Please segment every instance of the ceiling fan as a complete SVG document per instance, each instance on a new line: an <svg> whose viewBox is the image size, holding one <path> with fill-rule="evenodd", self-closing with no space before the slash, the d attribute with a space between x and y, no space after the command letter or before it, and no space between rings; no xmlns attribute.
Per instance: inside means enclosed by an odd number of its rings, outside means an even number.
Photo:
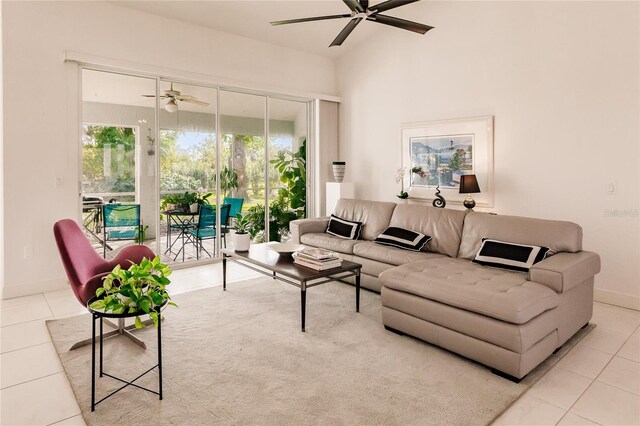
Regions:
<svg viewBox="0 0 640 426"><path fill-rule="evenodd" d="M164 95L160 96L161 99L169 99L165 106L165 110L169 112L174 112L178 110L178 101L196 104L205 107L209 106L209 103L199 100L193 96L187 95L182 95L181 92L173 89L173 81L169 90L164 90ZM157 95L141 95L144 97L154 97Z"/></svg>
<svg viewBox="0 0 640 426"><path fill-rule="evenodd" d="M399 18L381 14L383 12L411 3L419 0L388 0L373 6L369 6L369 0L342 0L352 12L348 14L331 15L278 21L271 22L271 25L279 25L304 22L335 19L346 18L352 18L349 22L333 41L330 46L340 46L355 28L363 19L423 34L432 29L433 27L415 22L406 20Z"/></svg>

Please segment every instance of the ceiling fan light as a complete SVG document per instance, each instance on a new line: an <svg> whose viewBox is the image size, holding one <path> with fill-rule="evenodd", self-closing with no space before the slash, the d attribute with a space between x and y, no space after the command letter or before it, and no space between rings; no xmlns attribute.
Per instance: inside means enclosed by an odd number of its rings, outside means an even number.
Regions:
<svg viewBox="0 0 640 426"><path fill-rule="evenodd" d="M165 106L165 110L171 113L174 112L176 112L178 110L178 106L175 101L174 99L170 99Z"/></svg>

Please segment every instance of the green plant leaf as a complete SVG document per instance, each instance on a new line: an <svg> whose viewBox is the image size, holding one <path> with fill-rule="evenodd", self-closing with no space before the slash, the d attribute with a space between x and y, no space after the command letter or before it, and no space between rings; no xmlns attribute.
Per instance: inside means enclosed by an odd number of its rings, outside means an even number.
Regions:
<svg viewBox="0 0 640 426"><path fill-rule="evenodd" d="M155 292L149 292L149 296L150 296L152 300L155 305L161 305L163 301L163 299L161 295L159 293Z"/></svg>
<svg viewBox="0 0 640 426"><path fill-rule="evenodd" d="M103 300L97 300L90 304L91 309L102 310L105 308L105 301Z"/></svg>
<svg viewBox="0 0 640 426"><path fill-rule="evenodd" d="M145 327L141 320L139 316L136 316L135 319L135 327L139 329Z"/></svg>
<svg viewBox="0 0 640 426"><path fill-rule="evenodd" d="M141 298L138 303L138 305L145 313L149 313L150 311L150 305L149 300L145 298Z"/></svg>

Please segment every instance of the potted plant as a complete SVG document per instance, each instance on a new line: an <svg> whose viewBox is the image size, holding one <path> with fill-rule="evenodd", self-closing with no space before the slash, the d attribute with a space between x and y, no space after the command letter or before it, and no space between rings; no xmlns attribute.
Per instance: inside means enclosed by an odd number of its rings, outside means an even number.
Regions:
<svg viewBox="0 0 640 426"><path fill-rule="evenodd" d="M209 200L207 199L213 195L211 192L205 193L203 188L199 188L197 193L196 194L196 203L199 205L204 205L209 204Z"/></svg>
<svg viewBox="0 0 640 426"><path fill-rule="evenodd" d="M235 229L234 244L236 251L248 251L250 246L250 235L248 231L250 223L250 219L249 215L238 214L236 217Z"/></svg>
<svg viewBox="0 0 640 426"><path fill-rule="evenodd" d="M161 257L157 256L152 260L145 258L138 264L132 262L131 266L127 269L122 269L119 264L104 278L103 285L96 290L97 300L91 303L90 308L116 314L133 313L148 314L157 328L159 319L159 309L166 304L177 306L172 300L165 287L170 284L169 276L172 272L169 266L160 262ZM145 326L138 315L135 319L135 328L144 328Z"/></svg>
<svg viewBox="0 0 640 426"><path fill-rule="evenodd" d="M396 170L395 180L397 184L401 184L401 190L399 194L398 193L397 198L401 200L400 202L402 203L406 203L408 202L409 194L405 191L403 190L404 182L404 177L406 172L406 168L403 167Z"/></svg>
<svg viewBox="0 0 640 426"><path fill-rule="evenodd" d="M198 201L198 194L195 192L190 192L188 191L184 193L183 198L183 203L186 211L187 210L188 210L192 213L197 213L199 204Z"/></svg>

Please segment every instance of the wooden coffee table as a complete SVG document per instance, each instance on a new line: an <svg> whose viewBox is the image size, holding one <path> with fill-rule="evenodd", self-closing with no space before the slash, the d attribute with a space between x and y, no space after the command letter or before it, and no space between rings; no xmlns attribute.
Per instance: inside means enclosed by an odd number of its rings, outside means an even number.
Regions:
<svg viewBox="0 0 640 426"><path fill-rule="evenodd" d="M346 278L354 276L356 283L356 312L359 312L360 286L360 275L362 265L349 261L343 260L340 267L319 271L295 264L292 257L281 255L268 248L269 243L251 245L250 250L246 252L237 252L231 249L223 249L223 290L226 290L226 283L227 261L234 261L246 267L278 280L297 287L301 289L301 330L305 332L306 289L332 281L342 281Z"/></svg>

